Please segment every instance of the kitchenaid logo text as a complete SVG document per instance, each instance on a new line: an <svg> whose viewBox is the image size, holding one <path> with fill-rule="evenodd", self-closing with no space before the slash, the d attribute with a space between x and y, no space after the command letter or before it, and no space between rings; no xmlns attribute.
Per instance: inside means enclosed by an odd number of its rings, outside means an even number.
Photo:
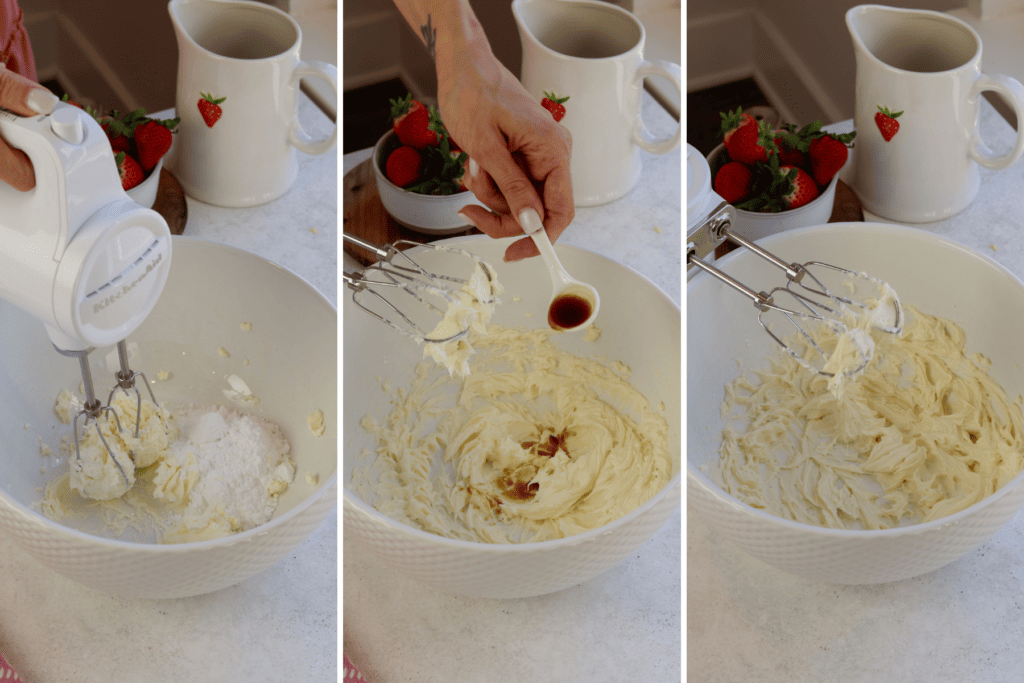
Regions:
<svg viewBox="0 0 1024 683"><path fill-rule="evenodd" d="M153 261L148 264L145 270L129 283L123 285L121 289L115 293L106 297L94 304L94 313L98 313L117 301L122 297L126 295L153 270L161 263L163 256L161 252Z"/></svg>

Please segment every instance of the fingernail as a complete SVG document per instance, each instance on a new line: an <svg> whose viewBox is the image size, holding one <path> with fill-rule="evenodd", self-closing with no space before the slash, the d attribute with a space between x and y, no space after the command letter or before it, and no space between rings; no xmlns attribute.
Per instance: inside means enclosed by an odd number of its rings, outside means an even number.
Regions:
<svg viewBox="0 0 1024 683"><path fill-rule="evenodd" d="M526 234L532 234L544 228L536 209L528 208L521 211L518 216L520 226Z"/></svg>
<svg viewBox="0 0 1024 683"><path fill-rule="evenodd" d="M468 165L468 169L471 176L475 178L479 173L479 165L474 159L470 158Z"/></svg>
<svg viewBox="0 0 1024 683"><path fill-rule="evenodd" d="M33 88L27 97L25 103L28 108L41 115L47 115L51 113L59 100L54 94L47 90L40 88Z"/></svg>
<svg viewBox="0 0 1024 683"><path fill-rule="evenodd" d="M456 214L465 221L469 225L476 228L476 223L469 217L465 214L460 211Z"/></svg>

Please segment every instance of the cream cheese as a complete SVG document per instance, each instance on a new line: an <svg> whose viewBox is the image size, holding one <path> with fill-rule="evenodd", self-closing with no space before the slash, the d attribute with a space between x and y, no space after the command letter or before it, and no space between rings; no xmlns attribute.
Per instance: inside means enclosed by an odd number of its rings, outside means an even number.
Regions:
<svg viewBox="0 0 1024 683"><path fill-rule="evenodd" d="M491 325L486 336L472 338L476 352L470 373L459 382L429 362L420 363L408 388L392 392L392 409L381 421L367 415L360 423L374 434L377 454L371 465L353 473L352 484L357 493L385 515L416 528L447 537L490 543L521 543L568 537L609 523L643 504L664 487L673 474L667 443L667 422L627 380L629 368L621 363L606 363L566 353L550 341L553 330L519 330Z"/></svg>
<svg viewBox="0 0 1024 683"><path fill-rule="evenodd" d="M466 330L480 334L486 334L488 324L499 301L497 295L504 291L490 267L477 262L473 274L450 302L444 318L426 338L431 339L446 339ZM468 333L461 338L443 343L425 343L424 356L429 357L448 370L450 376L464 377L469 374L469 359L473 352Z"/></svg>
<svg viewBox="0 0 1024 683"><path fill-rule="evenodd" d="M989 373L990 362L979 354L967 355L965 333L951 321L927 315L908 305L902 336L877 331L878 319L859 329L871 328L876 356L860 377L836 395L826 377L808 372L782 349L769 359L768 366L727 384L722 411L727 423L723 431L719 464L713 475L724 490L752 506L790 520L839 529L883 529L941 518L966 508L998 490L1024 468L1024 427L1019 396L1013 403Z"/></svg>

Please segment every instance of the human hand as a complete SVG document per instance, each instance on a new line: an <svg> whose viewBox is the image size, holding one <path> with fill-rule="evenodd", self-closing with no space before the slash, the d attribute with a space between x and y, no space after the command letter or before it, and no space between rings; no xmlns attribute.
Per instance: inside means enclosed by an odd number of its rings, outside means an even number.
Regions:
<svg viewBox="0 0 1024 683"><path fill-rule="evenodd" d="M51 113L58 100L56 96L35 82L7 69L0 63L0 106L22 116L30 116ZM24 151L12 147L0 137L0 179L20 191L28 191L35 187L35 176L31 161Z"/></svg>
<svg viewBox="0 0 1024 683"><path fill-rule="evenodd" d="M570 174L571 136L567 129L554 121L550 113L531 97L519 82L493 55L488 47L473 46L453 54L450 62L438 62L438 97L441 117L452 138L470 157L469 168L463 182L490 211L480 206L468 206L461 211L465 219L493 238L523 234L518 217L524 209L533 208L540 216L549 237L553 243L572 221L575 212ZM513 261L540 254L532 239L526 238L510 244L505 254L505 261Z"/></svg>

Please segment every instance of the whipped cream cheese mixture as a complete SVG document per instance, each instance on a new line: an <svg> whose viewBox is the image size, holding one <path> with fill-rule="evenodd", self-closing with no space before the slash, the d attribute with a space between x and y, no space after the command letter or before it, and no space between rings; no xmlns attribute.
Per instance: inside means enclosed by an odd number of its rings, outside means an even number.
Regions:
<svg viewBox="0 0 1024 683"><path fill-rule="evenodd" d="M862 335L870 335L871 362L858 375L840 383L810 371L780 348L766 366L727 384L721 411L726 420L718 465L713 474L722 489L754 507L793 521L839 529L881 529L930 521L958 512L992 494L1023 469L1024 439L1020 396L1012 403L989 373L991 362L980 354L968 355L965 332L952 322L904 305L905 322L901 336L879 331L879 320L852 327L856 352L840 352L834 368L851 367L867 345ZM828 349L838 345L833 332L821 327L818 341Z"/></svg>
<svg viewBox="0 0 1024 683"><path fill-rule="evenodd" d="M107 530L118 536L130 528L141 533L155 535L157 542L176 543L218 538L255 527L272 519L279 497L294 479L295 467L289 455L290 447L277 424L221 406L209 407L184 406L174 413L143 398L138 439L134 436L137 397L118 391L112 403L117 420L108 412L81 430L78 456L71 436L65 437L61 450L69 462L68 472L46 484L41 508L44 516L56 521L90 515L100 515ZM82 402L65 389L56 400L55 411L64 423L70 423ZM111 454L104 445L97 430L98 425Z"/></svg>
<svg viewBox="0 0 1024 683"><path fill-rule="evenodd" d="M829 389L837 398L841 397L847 386L855 381L864 371L874 355L875 344L871 333L873 329L891 333L898 327L897 312L900 306L898 296L889 284L861 273L861 277L876 282L880 288L880 293L877 298L867 300L868 308L864 310L847 308L841 318L847 329L838 335L834 350L822 370L833 375L829 382Z"/></svg>
<svg viewBox="0 0 1024 683"><path fill-rule="evenodd" d="M607 524L646 502L668 482L673 472L667 444L667 422L628 381L629 368L578 357L560 349L550 340L555 331L513 329L495 325L472 342L476 350L471 373L459 382L430 362L420 362L410 385L402 391L383 386L392 395L392 409L381 423L367 415L361 424L376 437L376 458L352 475L352 486L360 497L394 520L446 537L490 543L532 542L571 536Z"/></svg>
<svg viewBox="0 0 1024 683"><path fill-rule="evenodd" d="M493 275L489 275L490 267L477 261L473 274L450 303L443 319L426 338L433 339L444 339L455 335L464 330L486 335L486 326L499 302L497 295L503 292L503 287ZM469 339L471 335L467 334L458 339L442 343L425 343L424 356L433 358L438 364L446 368L451 376L464 377L470 373L469 360L474 350Z"/></svg>
<svg viewBox="0 0 1024 683"><path fill-rule="evenodd" d="M479 264L433 335L446 336L468 327L470 333L455 342L429 345L408 386L395 388L385 379L377 378L391 400L387 416L364 415L359 424L374 437L375 449L361 452L362 463L351 474L351 486L360 498L391 518L418 529L450 538L491 543L520 543L562 538L603 526L641 506L667 484L672 475L667 421L648 402L629 382L630 369L622 363L583 358L561 350L552 340L552 329L524 330L488 324L502 288L489 265ZM586 340L598 339L596 330Z"/></svg>

